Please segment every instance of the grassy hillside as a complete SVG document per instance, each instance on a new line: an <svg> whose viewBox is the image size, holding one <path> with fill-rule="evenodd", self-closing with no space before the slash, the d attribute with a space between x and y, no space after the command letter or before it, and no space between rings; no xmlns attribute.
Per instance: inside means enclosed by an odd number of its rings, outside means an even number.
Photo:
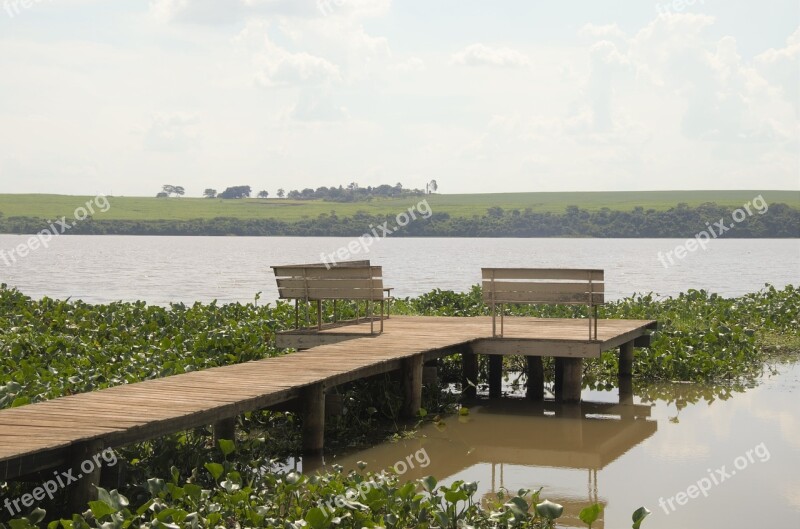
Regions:
<svg viewBox="0 0 800 529"><path fill-rule="evenodd" d="M733 210L761 194L768 203L786 203L795 208L800 208L800 191L658 191L636 192L581 192L430 195L426 197L434 213L447 213L455 217L467 217L484 214L489 207L498 206L504 209L530 209L536 212L561 213L571 204L593 212L605 207L613 210L630 211L636 206L663 211L683 202L693 207L705 202L714 202ZM119 220L182 220L227 217L242 219L258 219L269 218L290 221L316 217L320 214L335 211L338 216L347 217L359 211L375 214L397 214L420 201L423 197L377 200L352 203L271 199L254 199L232 200L191 198L109 197L110 209L106 212L95 215L96 219ZM72 215L76 208L91 200L90 196L0 194L0 214L6 217L21 216L51 219Z"/></svg>

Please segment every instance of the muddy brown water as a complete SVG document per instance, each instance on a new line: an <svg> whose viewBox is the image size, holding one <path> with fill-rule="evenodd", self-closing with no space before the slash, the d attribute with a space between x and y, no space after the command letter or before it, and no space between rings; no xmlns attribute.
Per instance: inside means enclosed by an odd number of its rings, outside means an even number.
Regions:
<svg viewBox="0 0 800 529"><path fill-rule="evenodd" d="M445 483L461 480L479 482L478 495L485 501L492 501L500 490L542 489L541 497L565 505L565 513L558 527L586 527L578 518L579 510L596 502L602 504L605 512L595 528L630 528L631 513L641 505L653 511L642 526L646 529L732 527L799 527L800 507L800 363L777 367L778 373L765 375L756 386L740 392L691 384L663 384L645 388L621 406L618 391L584 391L582 406L537 405L518 398L477 401L466 416L451 416L436 424L423 425L415 438L386 443L352 453L326 458L326 464L338 463L351 470L359 460L367 462L369 471L396 470L405 479L416 479L432 474Z"/></svg>

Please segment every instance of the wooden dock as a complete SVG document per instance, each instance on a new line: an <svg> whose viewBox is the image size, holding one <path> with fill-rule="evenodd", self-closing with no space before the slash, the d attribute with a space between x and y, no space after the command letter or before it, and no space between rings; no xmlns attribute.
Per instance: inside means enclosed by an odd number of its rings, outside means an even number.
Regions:
<svg viewBox="0 0 800 529"><path fill-rule="evenodd" d="M542 398L541 356L557 357L556 397L564 401L580 400L581 359L600 356L600 352L620 348L622 376L630 374L633 346L648 346L647 335L656 322L648 320L599 320L596 340L586 339L586 319L507 318L504 338L492 338L491 318L395 317L384 321L385 331L378 335L369 335L370 323L326 329L320 332L294 331L278 335L279 346L308 349L286 355L110 388L0 411L0 481L23 480L39 472L76 464L108 447L116 447L206 425L213 425L217 438L232 438L236 416L245 412L273 407L296 399L304 413L304 451L317 454L323 447L325 392L338 385L392 371L401 371L405 393L403 415L415 417L420 407L424 363L446 355L461 353L465 378L477 383L477 354L490 355L490 394L498 397L502 355L528 355L531 381L528 395L535 400ZM75 486L91 494L87 479Z"/></svg>

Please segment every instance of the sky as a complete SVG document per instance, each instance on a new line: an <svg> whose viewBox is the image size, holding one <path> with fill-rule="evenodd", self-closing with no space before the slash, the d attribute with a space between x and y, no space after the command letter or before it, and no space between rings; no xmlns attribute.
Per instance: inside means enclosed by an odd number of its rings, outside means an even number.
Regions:
<svg viewBox="0 0 800 529"><path fill-rule="evenodd" d="M184 186L187 196L200 196L204 189L243 185L267 191L357 183L362 186L399 183L416 189L435 178L442 193L691 189L800 189L800 3L796 0L571 0L551 1L509 0L0 0L0 193L43 193L154 196L164 184Z"/></svg>

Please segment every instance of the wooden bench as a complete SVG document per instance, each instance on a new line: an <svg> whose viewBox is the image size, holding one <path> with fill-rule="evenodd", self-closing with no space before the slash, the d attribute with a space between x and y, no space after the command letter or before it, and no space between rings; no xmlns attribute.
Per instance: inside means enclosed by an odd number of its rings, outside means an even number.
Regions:
<svg viewBox="0 0 800 529"><path fill-rule="evenodd" d="M538 269L516 268L482 268L482 282L483 300L491 307L493 337L502 337L504 329L503 309L505 304L543 304L566 305L586 305L589 309L589 341L597 340L597 307L604 303L604 271L587 269ZM498 304L500 308L500 333L497 335L496 314Z"/></svg>
<svg viewBox="0 0 800 529"><path fill-rule="evenodd" d="M383 332L383 320L389 318L392 288L384 287L381 266L372 266L368 260L343 262L338 263L329 267L321 263L271 266L276 278L280 299L295 300L295 328L299 328L299 302L316 302L317 310L317 330L322 330L322 310L324 301L334 301L334 323L336 323L336 301L367 301L367 317L370 322L370 334L375 334L374 317L372 303L380 302L380 332ZM359 323L359 310L357 305L355 323Z"/></svg>

